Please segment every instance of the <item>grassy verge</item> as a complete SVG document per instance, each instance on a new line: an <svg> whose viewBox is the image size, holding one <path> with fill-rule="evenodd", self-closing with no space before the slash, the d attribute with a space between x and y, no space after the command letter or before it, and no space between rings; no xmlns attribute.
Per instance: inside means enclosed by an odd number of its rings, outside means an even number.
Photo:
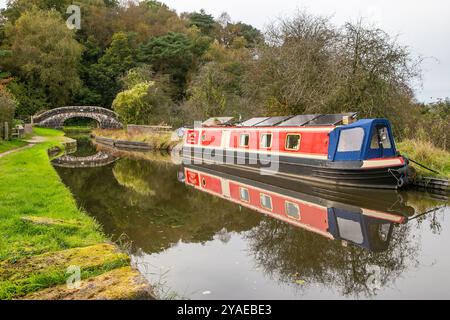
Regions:
<svg viewBox="0 0 450 320"><path fill-rule="evenodd" d="M144 142L148 144L155 150L170 150L176 146L180 141L173 141L172 136L172 132L167 132L147 134L132 134L124 130L111 130L95 129L93 132L94 135L112 139L129 141L138 142Z"/></svg>
<svg viewBox="0 0 450 320"><path fill-rule="evenodd" d="M416 161L436 171L440 172L442 176L450 178L450 153L444 150L434 147L432 143L420 140L406 140L398 143L397 147L401 153L407 157ZM413 163L412 164L421 176L439 176L435 174Z"/></svg>
<svg viewBox="0 0 450 320"><path fill-rule="evenodd" d="M70 192L64 185L49 161L47 149L60 143L63 138L63 132L49 129L35 128L35 134L46 137L46 141L31 148L11 154L0 159L0 299L11 299L55 285L65 283L66 276L65 271L66 265L74 261L68 260L66 264L55 264L62 251L74 248L86 247L104 243L107 239L103 234L96 222L77 207L76 203ZM94 276L115 268L122 267L130 262L118 253L116 257L104 259L105 255L99 252L102 257L94 264L86 265L90 259L77 259L82 271L82 277ZM38 266L34 273L28 269L34 266ZM34 262L33 258L42 262ZM92 256L92 251L88 256Z"/></svg>
<svg viewBox="0 0 450 320"><path fill-rule="evenodd" d="M15 149L25 146L27 143L23 141L14 139L15 140L8 141L4 141L0 140L0 153L1 153Z"/></svg>
<svg viewBox="0 0 450 320"><path fill-rule="evenodd" d="M65 133L70 134L89 133L93 131L93 129L92 127L82 126L66 126L62 129Z"/></svg>

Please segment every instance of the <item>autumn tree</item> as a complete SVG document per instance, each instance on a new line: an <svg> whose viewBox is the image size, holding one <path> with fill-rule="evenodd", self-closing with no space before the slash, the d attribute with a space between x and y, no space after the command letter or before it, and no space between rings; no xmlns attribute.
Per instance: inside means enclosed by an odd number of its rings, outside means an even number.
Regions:
<svg viewBox="0 0 450 320"><path fill-rule="evenodd" d="M80 87L80 80L78 74L78 66L83 48L74 38L74 33L68 29L58 13L33 9L22 14L17 21L5 30L13 57L6 59L5 64L24 81L35 88L39 88L45 92L50 103L55 107L64 105Z"/></svg>
<svg viewBox="0 0 450 320"><path fill-rule="evenodd" d="M248 72L248 62L251 58L251 52L242 47L231 50L216 42L211 47L205 55L210 61L201 67L191 83L188 92L188 101L183 107L185 119L190 122L218 116L248 117L253 114L253 110L248 106L252 105L247 100L243 91L243 83L246 72Z"/></svg>
<svg viewBox="0 0 450 320"><path fill-rule="evenodd" d="M110 108L112 102L117 94L120 90L120 86L119 79L130 69L136 65L136 45L134 41L134 35L121 32L114 35L111 44L106 50L104 55L99 59L97 64L92 65L90 69L86 85L101 98L99 102L102 106Z"/></svg>
<svg viewBox="0 0 450 320"><path fill-rule="evenodd" d="M326 18L309 16L305 13L299 13L296 17L289 19L283 19L269 26L266 32L267 45L259 46L256 52L256 58L252 60L249 72L246 77L246 92L259 110L260 115L282 115L325 112L336 91L336 66L333 52L338 40L338 35Z"/></svg>
<svg viewBox="0 0 450 320"><path fill-rule="evenodd" d="M170 33L164 36L154 38L140 46L139 51L139 60L144 63L152 65L155 72L160 73L167 74L171 76L174 83L178 89L175 99L179 99L184 96L189 75L190 72L196 69L202 56L209 45L209 40L200 36L190 37L184 34L178 33Z"/></svg>
<svg viewBox="0 0 450 320"><path fill-rule="evenodd" d="M399 45L395 38L390 37L387 33L378 28L365 25L362 20L355 23L346 23L341 34L337 59L339 66L337 70L340 79L344 79L340 87L336 102L343 109L358 111L363 117L389 117L394 121L402 118L406 111L400 106L396 102L406 97L412 101L413 93L411 82L419 77L420 71L418 67L420 60L413 58L407 47Z"/></svg>
<svg viewBox="0 0 450 320"><path fill-rule="evenodd" d="M199 11L201 12L196 12L189 14L188 18L189 20L189 25L197 27L203 34L207 35L211 35L215 27L216 22L215 21L213 16L209 14L207 14L203 9Z"/></svg>
<svg viewBox="0 0 450 320"><path fill-rule="evenodd" d="M400 125L402 117L406 116L405 107L411 106L413 96L410 82L419 76L418 61L414 59L408 49L400 45L382 30L365 25L361 22L354 24L348 23L342 28L337 28L332 25L328 18L312 16L304 12L300 12L291 19L282 19L268 28L266 33L267 45L259 47L257 51L258 59L254 59L246 82L248 94L264 108L261 113L274 114L331 113L355 111L362 117L387 117L393 120L395 125Z"/></svg>
<svg viewBox="0 0 450 320"><path fill-rule="evenodd" d="M154 81L150 82L144 82L138 83L126 90L119 93L113 103L113 109L118 113L120 118L124 123L131 124L167 124L170 119L170 108L171 101L161 88L159 87L159 83Z"/></svg>

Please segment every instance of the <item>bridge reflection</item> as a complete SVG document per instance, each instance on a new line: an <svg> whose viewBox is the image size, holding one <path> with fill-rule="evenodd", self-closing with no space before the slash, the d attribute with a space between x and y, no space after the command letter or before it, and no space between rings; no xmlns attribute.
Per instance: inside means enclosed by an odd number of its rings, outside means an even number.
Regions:
<svg viewBox="0 0 450 320"><path fill-rule="evenodd" d="M106 166L113 163L119 158L113 155L100 151L92 156L79 157L71 155L65 155L55 159L52 162L53 166L59 167L70 168L86 168L101 167Z"/></svg>

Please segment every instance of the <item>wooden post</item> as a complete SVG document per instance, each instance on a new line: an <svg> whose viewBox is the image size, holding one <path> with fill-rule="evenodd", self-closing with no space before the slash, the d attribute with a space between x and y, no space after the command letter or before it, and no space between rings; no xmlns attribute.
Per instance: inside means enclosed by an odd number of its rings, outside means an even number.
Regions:
<svg viewBox="0 0 450 320"><path fill-rule="evenodd" d="M4 124L4 134L5 140L10 140L9 137L9 124L10 123L6 122Z"/></svg>

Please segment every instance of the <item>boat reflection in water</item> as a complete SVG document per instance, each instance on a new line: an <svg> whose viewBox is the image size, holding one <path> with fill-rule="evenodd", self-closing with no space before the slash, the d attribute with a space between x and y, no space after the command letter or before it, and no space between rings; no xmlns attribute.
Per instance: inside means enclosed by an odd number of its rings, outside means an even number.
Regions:
<svg viewBox="0 0 450 320"><path fill-rule="evenodd" d="M373 191L377 197L371 197L370 191L366 190L360 196L355 189L327 189L309 184L293 183L286 181L276 181L284 187L274 186L274 178L256 175L253 179L244 172L219 166L196 166L192 165L183 167L179 174L179 180L196 189L230 201L250 209L300 228L310 231L330 239L342 241L343 245L350 243L376 252L385 251L388 247L395 224L405 224L414 213L414 209L402 203L400 195L391 191ZM267 180L271 181L270 185Z"/></svg>

